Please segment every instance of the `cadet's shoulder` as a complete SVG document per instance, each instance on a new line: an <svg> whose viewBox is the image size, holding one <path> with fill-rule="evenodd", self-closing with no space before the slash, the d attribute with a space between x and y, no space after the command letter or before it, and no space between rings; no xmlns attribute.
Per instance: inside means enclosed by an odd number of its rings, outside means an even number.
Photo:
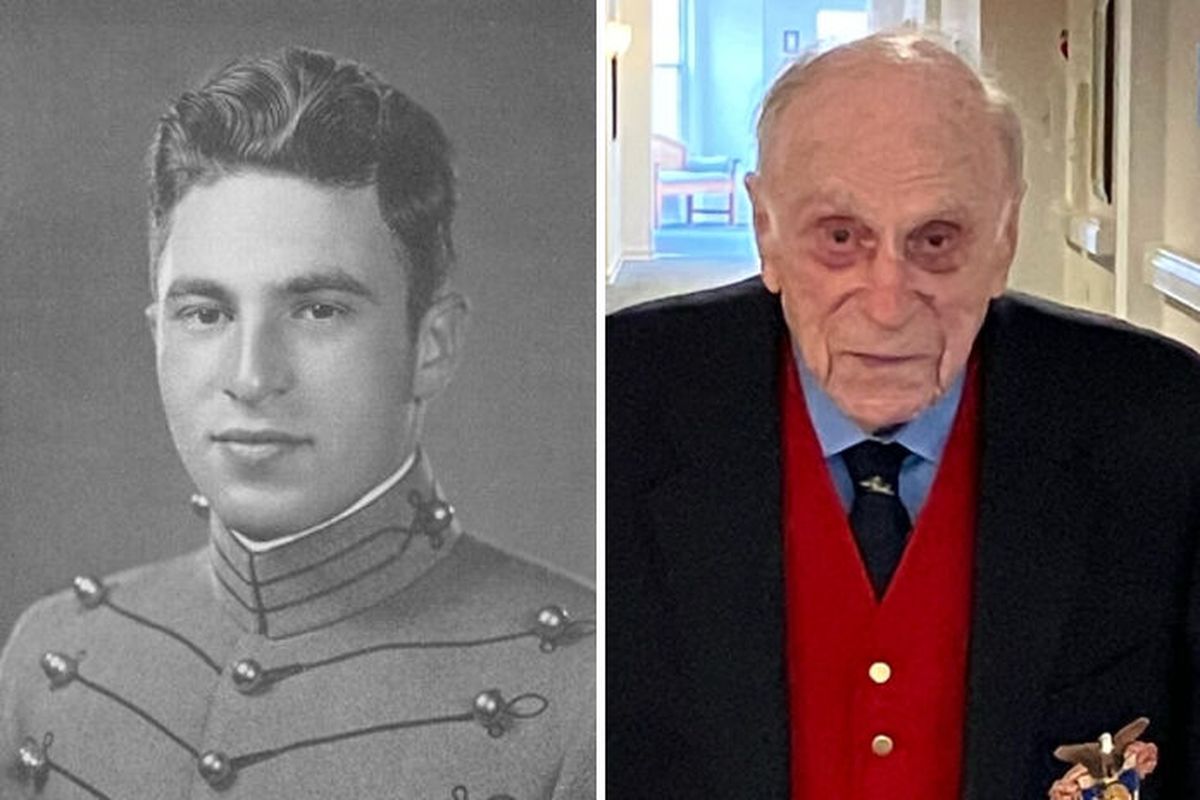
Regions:
<svg viewBox="0 0 1200 800"><path fill-rule="evenodd" d="M576 683L590 674L594 667L595 637L595 592L588 584L558 568L507 549L469 532L459 536L451 553L406 590L367 613L367 618L392 629L399 623L411 634L434 639L462 639L466 631L476 633L481 640L498 636L519 639L535 637L560 654L553 661L554 670ZM510 668L533 669L540 660L526 648L519 647L508 652Z"/></svg>
<svg viewBox="0 0 1200 800"><path fill-rule="evenodd" d="M586 614L591 617L595 608L595 590L585 580L549 563L509 549L473 534L465 534L456 546L455 555L461 567L471 575L470 583L478 597L489 604L506 605L524 602L528 604L554 605L570 609L573 615Z"/></svg>
<svg viewBox="0 0 1200 800"><path fill-rule="evenodd" d="M165 560L131 568L101 577L81 570L73 577L64 580L64 588L33 602L20 616L10 635L6 653L19 649L42 649L52 640L60 640L63 634L85 624L90 628L102 623L105 617L84 616L90 605L118 589L123 601L144 607L187 606L193 602L197 593L204 591L203 559L207 557L203 550Z"/></svg>

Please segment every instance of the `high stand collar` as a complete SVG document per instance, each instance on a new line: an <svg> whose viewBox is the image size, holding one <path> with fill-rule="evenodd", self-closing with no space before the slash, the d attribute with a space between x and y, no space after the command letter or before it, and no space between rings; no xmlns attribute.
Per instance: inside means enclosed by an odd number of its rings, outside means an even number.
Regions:
<svg viewBox="0 0 1200 800"><path fill-rule="evenodd" d="M448 554L461 534L453 509L441 496L426 458L419 452L412 466L395 485L356 512L282 546L254 553L213 512L209 515L212 586L222 605L242 629L276 640L320 628L370 608L403 590Z"/></svg>

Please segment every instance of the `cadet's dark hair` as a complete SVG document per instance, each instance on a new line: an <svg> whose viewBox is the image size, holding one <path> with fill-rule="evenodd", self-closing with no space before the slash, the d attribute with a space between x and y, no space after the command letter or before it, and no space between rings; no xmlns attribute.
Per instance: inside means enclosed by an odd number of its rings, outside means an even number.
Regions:
<svg viewBox="0 0 1200 800"><path fill-rule="evenodd" d="M150 150L150 249L152 286L170 225L172 211L192 186L210 184L224 176L256 170L294 175L322 185L349 188L375 186L381 216L400 247L399 262L408 264L408 313L415 328L446 276L453 261L451 223L455 207L454 175L450 161L450 145L440 125L431 114L360 64L303 48L290 48L269 56L238 59L223 68L199 90L183 94L160 119Z"/></svg>

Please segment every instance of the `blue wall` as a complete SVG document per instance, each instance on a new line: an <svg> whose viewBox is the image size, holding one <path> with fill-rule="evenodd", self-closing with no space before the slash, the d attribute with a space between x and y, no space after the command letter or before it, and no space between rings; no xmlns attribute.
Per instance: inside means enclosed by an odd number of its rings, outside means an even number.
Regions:
<svg viewBox="0 0 1200 800"><path fill-rule="evenodd" d="M760 100L771 80L791 57L783 51L784 30L799 30L802 47L813 43L816 35L816 14L819 9L866 10L866 0L687 0L694 23L694 40L689 60L691 69L685 78L685 116L684 135L691 150L702 155L731 155L741 159L743 168L752 168L755 162L754 125Z"/></svg>
<svg viewBox="0 0 1200 800"><path fill-rule="evenodd" d="M739 173L755 169L757 156L754 128L761 97L780 69L794 56L783 51L784 30L798 30L802 49L815 42L817 10L866 10L867 0L679 0L692 37L685 46L685 67L682 91L682 134L690 153L701 155L723 155L739 158ZM745 224L749 219L749 204L744 192L739 191L738 220ZM676 221L675 209L668 202L666 212L668 221Z"/></svg>
<svg viewBox="0 0 1200 800"><path fill-rule="evenodd" d="M758 101L764 88L762 67L763 51L763 13L765 0L693 0L692 7L694 14L695 48L690 59L694 70L685 92L688 102L690 127L685 130L691 148L699 154L736 156L746 165L753 154L753 128Z"/></svg>
<svg viewBox="0 0 1200 800"><path fill-rule="evenodd" d="M816 16L818 10L834 10L867 11L866 0L766 0L764 8L762 29L763 41L763 53L762 70L768 84L786 64L796 56L784 52L783 47L784 30L799 30L801 49L809 46L816 41ZM699 4L705 0L696 0Z"/></svg>

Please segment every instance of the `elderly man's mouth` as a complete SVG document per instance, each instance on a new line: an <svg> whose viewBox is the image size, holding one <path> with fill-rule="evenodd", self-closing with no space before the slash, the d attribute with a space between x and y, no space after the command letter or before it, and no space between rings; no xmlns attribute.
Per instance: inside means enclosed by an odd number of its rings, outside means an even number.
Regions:
<svg viewBox="0 0 1200 800"><path fill-rule="evenodd" d="M850 352L849 355L867 366L878 367L899 366L918 363L928 358L922 354L888 354L857 352Z"/></svg>

